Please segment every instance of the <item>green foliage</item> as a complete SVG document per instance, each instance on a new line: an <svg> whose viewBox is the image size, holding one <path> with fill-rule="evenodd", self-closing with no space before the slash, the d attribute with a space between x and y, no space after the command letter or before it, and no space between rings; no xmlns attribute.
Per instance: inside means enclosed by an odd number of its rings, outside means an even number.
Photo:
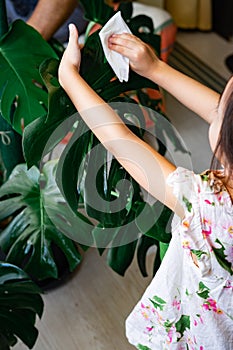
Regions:
<svg viewBox="0 0 233 350"><path fill-rule="evenodd" d="M63 122L73 115L76 111L72 103L59 84L57 77L57 73L59 62L57 59L53 59L47 58L40 66L40 71L43 77L43 82L46 86L48 90L48 102L49 108L47 114L33 120L24 130L23 142L24 154L28 167L35 165L43 158L43 153L46 148L46 152L48 152L54 148L62 139L66 135L63 126ZM59 131L51 137L56 130ZM60 129L57 128L61 125ZM73 118L72 121L74 123Z"/></svg>
<svg viewBox="0 0 233 350"><path fill-rule="evenodd" d="M180 319L175 324L176 330L180 336L180 338L182 338L186 329L190 329L190 316L184 315L182 315Z"/></svg>
<svg viewBox="0 0 233 350"><path fill-rule="evenodd" d="M224 253L225 248L224 247L222 243L217 239L216 242L217 243L221 246L221 248L217 248L213 247L213 249L215 256L217 260L221 266L223 268L231 275L233 275L232 265L228 260L227 262L226 257Z"/></svg>
<svg viewBox="0 0 233 350"><path fill-rule="evenodd" d="M4 73L0 78L0 86L4 87L1 99L1 107L4 118L20 133L22 129L21 121L24 120L23 149L28 168L32 167L29 172L21 167L27 182L30 172L36 174L34 183L37 199L29 203L26 198L31 198L31 189L17 196L15 191L7 193L14 184L3 186L2 194L6 196L12 193L9 198L2 197L4 212L11 207L6 216L19 210L15 219L21 227L17 234L12 224L2 233L2 242L8 258L15 262L26 256L25 267L31 271L28 265L39 256L43 256L39 240L41 233L47 233L44 247L47 255L43 263L48 263L48 273L53 276L57 276L50 247L51 241L57 242L64 247L63 241L55 227L61 227L61 231L85 246L96 244L101 255L107 246L107 264L123 276L136 252L142 273L146 275L145 261L147 252L150 246L156 244L158 251L155 260L155 272L160 264L160 244L168 244L171 236L165 231L171 212L166 207L161 211L159 205L150 206L145 200L140 187L114 158L109 159L109 155L78 115L71 101L58 83L57 74L60 56L32 29L20 21L16 21L8 33L0 39L0 67ZM159 112L161 99L151 99L144 88L158 89L157 85L131 71L128 82L120 83L105 58L99 37L98 30L86 39L82 54L80 73L87 82L106 102L110 103L130 129L140 137L144 139L145 123L142 105ZM42 158L52 150L63 138L71 130L72 136L60 158L55 170L49 174L54 177L68 206L58 206L57 210L61 212L60 218L52 213L47 217L44 209L46 190L38 190L38 180L42 176L35 167ZM133 33L152 46L159 55L160 49L160 36L154 35L153 21L148 17L143 15L132 18L132 3L121 5L122 14ZM115 12L102 0L82 0L87 18L97 23L104 24ZM171 140L177 149L184 150L171 126L167 129L153 112L149 116L154 121L160 154L166 154L166 135ZM17 176L17 169L13 176L19 184L17 190L24 186L22 179ZM7 243L6 235L13 231L14 243ZM50 206L57 206L56 198L51 196ZM71 229L78 221L79 229L76 233ZM46 218L42 224L39 207ZM36 234L32 232L32 226L37 223ZM31 215L36 220L29 224ZM44 277L42 271L38 271L40 278ZM28 42L34 42L32 46L28 47ZM97 223L91 224L89 218ZM61 224L62 219L68 225ZM52 216L53 224L49 221ZM162 215L157 215L158 210Z"/></svg>
<svg viewBox="0 0 233 350"><path fill-rule="evenodd" d="M7 16L5 0L0 0L0 37L2 37L8 30L8 25Z"/></svg>
<svg viewBox="0 0 233 350"><path fill-rule="evenodd" d="M28 171L25 164L18 165L14 170L7 182L4 183L0 189L0 221L10 217L11 220L7 227L0 233L0 246L6 255L6 261L22 268L33 278L39 281L48 278L58 278L58 271L52 248L54 244L65 254L71 272L81 262L81 256L75 244L69 238L59 231L59 216L57 219L57 226L50 220L59 213L60 217L64 212L67 219L71 216L64 205L64 200L59 191L55 181L55 176L56 162L52 161L46 164L41 172L34 166ZM81 223L78 229L82 230Z"/></svg>
<svg viewBox="0 0 233 350"><path fill-rule="evenodd" d="M51 57L57 58L57 56L48 43L44 41L40 34L30 26L20 20L15 20L7 33L0 38L0 67L1 73L0 77L1 97L0 109L3 116L13 127L18 133L22 133L22 128L37 118L47 114L47 93L43 87L43 83L38 68L44 59ZM33 42L33 46L28 44Z"/></svg>
<svg viewBox="0 0 233 350"><path fill-rule="evenodd" d="M35 327L36 315L41 317L43 312L43 301L40 295L41 291L29 278L27 274L24 271L17 267L8 263L0 262L0 348L3 350L8 350L17 343L18 338L22 340L28 348L32 348L36 341L38 335L38 331Z"/></svg>
<svg viewBox="0 0 233 350"><path fill-rule="evenodd" d="M141 344L138 344L137 346L138 350L150 350L152 349L148 347Z"/></svg>
<svg viewBox="0 0 233 350"><path fill-rule="evenodd" d="M205 299L207 299L209 296L210 289L206 286L205 286L203 282L200 282L199 285L199 290L197 291L197 295L202 298Z"/></svg>
<svg viewBox="0 0 233 350"><path fill-rule="evenodd" d="M157 309L158 308L162 311L166 304L166 302L161 298L157 296L154 296L152 300L151 298L150 300L155 308Z"/></svg>
<svg viewBox="0 0 233 350"><path fill-rule="evenodd" d="M80 0L80 1L84 8L85 12L85 18L89 21L91 21L104 25L107 21L114 13L113 9L109 6L105 4L103 0Z"/></svg>
<svg viewBox="0 0 233 350"><path fill-rule="evenodd" d="M16 165L20 163L24 162L22 147L22 138L12 127L0 114L0 128L1 132L0 139L0 154L1 160L0 160L2 171L2 182L5 182Z"/></svg>

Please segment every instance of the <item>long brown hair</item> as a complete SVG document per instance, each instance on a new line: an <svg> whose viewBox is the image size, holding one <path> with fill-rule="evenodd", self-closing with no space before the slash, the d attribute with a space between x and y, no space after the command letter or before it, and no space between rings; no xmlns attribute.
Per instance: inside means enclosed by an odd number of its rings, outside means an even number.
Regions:
<svg viewBox="0 0 233 350"><path fill-rule="evenodd" d="M226 175L232 177L233 175L233 78L232 82L229 88L231 88L231 91L225 103L224 114L222 123L220 131L217 145L214 152L213 158L211 163L211 167L216 164L217 155L224 159L224 163Z"/></svg>

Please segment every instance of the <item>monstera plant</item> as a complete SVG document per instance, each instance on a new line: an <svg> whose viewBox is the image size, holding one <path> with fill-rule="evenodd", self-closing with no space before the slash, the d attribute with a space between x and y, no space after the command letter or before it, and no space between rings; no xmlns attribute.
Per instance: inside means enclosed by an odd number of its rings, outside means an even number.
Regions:
<svg viewBox="0 0 233 350"><path fill-rule="evenodd" d="M34 30L18 19L0 39L0 64L2 73L0 79L2 116L13 129L22 136L23 153L27 167L23 165L16 168L0 192L2 208L5 208L3 217L13 216L13 219L0 235L0 244L6 255L6 260L24 266L33 275L36 262L41 261L46 264L50 275L56 272L50 259L52 255L51 242L55 242L60 248L65 246L67 238L61 237L61 233L79 243L82 248L86 249L90 246L96 246L101 254L106 253L107 265L123 276L136 254L142 274L146 275L146 254L150 246L157 245L158 251L155 260L155 272L159 265L162 255L170 240L170 233L167 227L171 214L170 210L157 202L150 204L145 198L140 187L115 159L111 157L80 118L71 102L59 84L57 75L60 58L47 42ZM161 96L149 93L153 91L159 92L158 85L130 71L129 82L120 83L105 58L99 38L99 30L95 30L86 38L82 52L81 75L106 102L111 104L120 116L139 137L145 138L145 111L155 126L158 149L161 154L166 154L166 138L170 139L178 150L185 151L170 123L164 123L167 117L160 118L162 101ZM132 18L132 3L124 3L118 7L132 32L151 45L159 55L160 37L154 34L153 21L148 17L143 15ZM82 0L86 18L90 21L90 27L95 24L104 25L115 11L102 0ZM43 164L45 155L49 154L64 138L68 132L71 136L63 152L56 163ZM80 259L72 255L72 267Z"/></svg>
<svg viewBox="0 0 233 350"><path fill-rule="evenodd" d="M17 267L8 263L0 262L0 346L1 350L8 350L16 344L19 338L30 349L33 347L38 336L38 331L35 326L36 316L42 317L44 304L40 294L41 292L37 285L30 280L28 276L24 271Z"/></svg>
<svg viewBox="0 0 233 350"><path fill-rule="evenodd" d="M60 271L66 266L67 270L73 271L81 260L81 256L71 239L60 232L58 218L55 224L50 220L58 211L60 215L65 215L67 219L72 220L73 212L68 210L64 204L64 199L60 193L55 182L56 161L51 161L46 163L41 171L34 166L27 170L26 164L20 164L15 167L8 180L0 187L0 221L12 216L12 219L6 228L0 233L0 244L1 248L6 254L5 260L23 268L40 286L44 287L48 282L49 278L56 279L60 278ZM83 221L80 219L79 226L76 230L82 230L82 225ZM48 208L50 216L49 217L45 208Z"/></svg>
<svg viewBox="0 0 233 350"><path fill-rule="evenodd" d="M0 102L0 112L1 140L0 144L3 185L0 189L1 193L0 212L0 221L5 223L0 227L0 246L3 259L22 268L42 287L47 288L54 281L59 281L77 267L81 261L81 256L76 244L69 238L63 234L47 219L45 207L44 196L49 187L41 188L42 178L46 176L47 184L55 178L52 171L43 170L39 171L38 164L33 168L27 169L23 155L22 140L24 127L32 121L47 114L48 106L48 95L39 72L39 66L44 59L48 57L58 58L56 51L34 30L22 21L16 21L8 31L4 1L1 1L1 28L0 49L0 65L1 69L0 82L1 97ZM50 192L57 189L50 184L49 195L53 200L54 205L58 205L60 197L56 195L52 196Z"/></svg>

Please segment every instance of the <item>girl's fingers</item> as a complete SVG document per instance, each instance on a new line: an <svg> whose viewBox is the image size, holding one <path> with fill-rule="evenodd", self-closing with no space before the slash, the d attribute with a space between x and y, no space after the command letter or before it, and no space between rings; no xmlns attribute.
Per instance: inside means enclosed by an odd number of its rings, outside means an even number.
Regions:
<svg viewBox="0 0 233 350"><path fill-rule="evenodd" d="M111 38L121 38L126 39L130 41L134 41L138 39L140 40L139 38L132 34L128 33L123 33L121 34L115 34L111 35Z"/></svg>
<svg viewBox="0 0 233 350"><path fill-rule="evenodd" d="M131 49L135 48L135 43L140 41L141 40L132 35L127 33L123 33L125 34L115 34L111 36L110 35L109 41L108 41L110 45L115 46L115 45L119 46L123 46L129 48L127 49Z"/></svg>
<svg viewBox="0 0 233 350"><path fill-rule="evenodd" d="M76 27L72 22L70 25L69 23L69 39L68 44L65 51L63 56L65 64L70 64L76 66L79 70L80 62L80 49L78 41L78 31Z"/></svg>
<svg viewBox="0 0 233 350"><path fill-rule="evenodd" d="M77 42L78 40L78 31L76 27L73 23L70 23L69 26L69 43L70 41L73 42Z"/></svg>
<svg viewBox="0 0 233 350"><path fill-rule="evenodd" d="M114 51L121 54L122 55L126 57L130 58L131 54L132 54L132 50L122 45L120 45L109 43L109 48Z"/></svg>

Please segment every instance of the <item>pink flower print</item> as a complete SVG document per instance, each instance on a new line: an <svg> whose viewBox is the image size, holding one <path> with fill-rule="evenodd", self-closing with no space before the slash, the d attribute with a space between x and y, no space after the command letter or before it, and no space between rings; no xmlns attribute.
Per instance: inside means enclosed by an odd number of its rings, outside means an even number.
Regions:
<svg viewBox="0 0 233 350"><path fill-rule="evenodd" d="M202 318L201 315L197 315L197 316L198 317L193 319L193 324L195 327L198 326L199 322L202 324L204 323Z"/></svg>
<svg viewBox="0 0 233 350"><path fill-rule="evenodd" d="M141 309L142 307L141 313L143 317L143 318L148 319L149 319L149 315L148 310L151 308L149 306L145 306L141 301Z"/></svg>
<svg viewBox="0 0 233 350"><path fill-rule="evenodd" d="M229 245L226 249L225 247L224 253L226 257L226 260L232 264L233 266L233 246Z"/></svg>
<svg viewBox="0 0 233 350"><path fill-rule="evenodd" d="M141 301L141 308L144 309L150 309L150 306L148 305L144 305Z"/></svg>
<svg viewBox="0 0 233 350"><path fill-rule="evenodd" d="M221 203L223 195L223 192L218 193L216 194L217 200Z"/></svg>
<svg viewBox="0 0 233 350"><path fill-rule="evenodd" d="M197 315L196 314L197 318L196 320L195 318L193 322L195 327L196 326L200 323L199 322L202 324L204 324L204 323L203 319L201 315Z"/></svg>
<svg viewBox="0 0 233 350"><path fill-rule="evenodd" d="M206 199L205 201L204 199L204 202L210 205L215 206L215 202L212 202Z"/></svg>
<svg viewBox="0 0 233 350"><path fill-rule="evenodd" d="M150 327L146 327L147 331L150 332L152 331L154 327L152 326Z"/></svg>
<svg viewBox="0 0 233 350"><path fill-rule="evenodd" d="M215 311L217 309L216 305L216 301L214 299L210 298L207 299L207 300L209 303L210 307L214 309Z"/></svg>
<svg viewBox="0 0 233 350"><path fill-rule="evenodd" d="M231 289L233 289L233 286L230 280L227 280L225 285L224 288Z"/></svg>
<svg viewBox="0 0 233 350"><path fill-rule="evenodd" d="M216 307L216 301L212 300L214 299L208 298L203 304L203 308L206 310L211 310L213 306L215 309Z"/></svg>
<svg viewBox="0 0 233 350"><path fill-rule="evenodd" d="M211 298L207 298L203 305L203 307L204 309L209 311L211 310L216 313L218 314L222 314L223 313L222 310L217 307L217 304L215 300Z"/></svg>
<svg viewBox="0 0 233 350"><path fill-rule="evenodd" d="M206 302L202 305L204 309L205 310L210 310L209 304Z"/></svg>
<svg viewBox="0 0 233 350"><path fill-rule="evenodd" d="M175 335L175 338L177 338L177 335L175 326L172 326L169 330L167 334L167 343L170 344L172 343L174 339L173 339Z"/></svg>
<svg viewBox="0 0 233 350"><path fill-rule="evenodd" d="M203 227L202 232L204 239L208 238L208 236L212 233L212 229L210 220L204 219L203 220Z"/></svg>
<svg viewBox="0 0 233 350"><path fill-rule="evenodd" d="M204 323L202 316L200 316L200 321L203 325Z"/></svg>
<svg viewBox="0 0 233 350"><path fill-rule="evenodd" d="M174 299L172 303L172 306L176 308L178 310L180 310L181 302L176 299Z"/></svg>

